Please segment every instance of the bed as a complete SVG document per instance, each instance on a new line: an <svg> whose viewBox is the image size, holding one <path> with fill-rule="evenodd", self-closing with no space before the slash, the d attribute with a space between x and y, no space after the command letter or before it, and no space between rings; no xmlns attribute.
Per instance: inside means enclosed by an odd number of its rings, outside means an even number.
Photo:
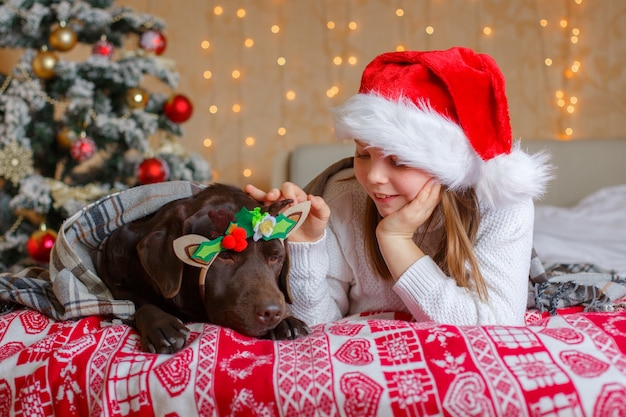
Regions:
<svg viewBox="0 0 626 417"><path fill-rule="evenodd" d="M87 259L107 230L94 212L101 202L74 215L60 236L68 241L67 249L78 256L60 265L51 263L50 271L34 270L2 278L0 328L0 416L269 416L592 416L623 415L626 405L626 314L623 310L626 249L623 206L626 202L626 165L622 163L626 140L600 140L565 143L548 141L528 142L530 150L550 149L560 173L537 210L536 247L543 270L555 273L548 281L562 279L551 289L585 289L553 305L529 305L525 327L487 326L457 326L416 322L398 312L372 312L313 327L312 335L292 341L255 340L211 324L190 323L191 341L176 355L143 354L137 333L123 320L133 307L99 297L80 296L80 307L67 294L98 294L98 279ZM275 184L287 179L302 184L331 162L351 153L351 144L302 146L276 159ZM586 243L593 256L579 260L574 253L576 241ZM154 206L175 197L161 192ZM57 285L51 285L48 274L57 274ZM45 304L41 300L58 300L56 305ZM80 286L69 277L80 276ZM541 287L529 281L529 289ZM542 261L542 250L550 262Z"/></svg>

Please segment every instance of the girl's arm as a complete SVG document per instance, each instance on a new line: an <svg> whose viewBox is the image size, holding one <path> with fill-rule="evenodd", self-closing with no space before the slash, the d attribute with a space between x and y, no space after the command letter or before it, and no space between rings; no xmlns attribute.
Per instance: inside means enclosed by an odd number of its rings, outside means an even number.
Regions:
<svg viewBox="0 0 626 417"><path fill-rule="evenodd" d="M290 288L293 300L291 307L292 313L298 318L306 322L309 326L338 320L347 314L349 306L348 295L352 273L342 256L338 241L334 233L328 227L322 238L316 242L289 242L290 264Z"/></svg>
<svg viewBox="0 0 626 417"><path fill-rule="evenodd" d="M528 293L528 278L532 246L534 208L531 200L520 204L509 206L503 209L483 211L475 251L476 256L488 290L488 300L482 302L475 291L457 286L453 279L445 275L430 257L424 256L408 268L398 280L394 289L417 320L433 320L438 322L459 325L493 324L510 325L523 325Z"/></svg>

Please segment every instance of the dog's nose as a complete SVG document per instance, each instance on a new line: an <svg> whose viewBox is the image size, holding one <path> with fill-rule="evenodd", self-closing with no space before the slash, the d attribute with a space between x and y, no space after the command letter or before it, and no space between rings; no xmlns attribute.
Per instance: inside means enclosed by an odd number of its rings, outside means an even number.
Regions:
<svg viewBox="0 0 626 417"><path fill-rule="evenodd" d="M273 326L279 322L283 314L282 310L279 305L273 304L265 304L267 305L261 306L257 309L257 316L260 323L266 326Z"/></svg>

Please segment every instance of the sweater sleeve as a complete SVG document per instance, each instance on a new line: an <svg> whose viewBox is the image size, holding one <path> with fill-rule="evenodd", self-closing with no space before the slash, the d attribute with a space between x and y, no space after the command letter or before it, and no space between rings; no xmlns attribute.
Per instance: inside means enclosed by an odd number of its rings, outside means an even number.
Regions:
<svg viewBox="0 0 626 417"><path fill-rule="evenodd" d="M487 286L488 299L483 302L475 291L458 286L453 278L446 276L431 258L427 256L418 260L399 278L394 289L417 321L433 320L442 323L461 325L480 325L489 324L512 325L523 325L527 299L527 287L532 247L534 212L533 202L529 201L501 209L486 209L481 212L481 222L474 251L482 274Z"/></svg>
<svg viewBox="0 0 626 417"><path fill-rule="evenodd" d="M306 322L309 326L334 321L343 317L347 314L349 306L348 295L352 273L350 269L341 256L333 255L341 253L337 238L331 229L327 227L322 238L315 242L289 242L290 264L290 288L293 300L291 307L292 313L298 318Z"/></svg>

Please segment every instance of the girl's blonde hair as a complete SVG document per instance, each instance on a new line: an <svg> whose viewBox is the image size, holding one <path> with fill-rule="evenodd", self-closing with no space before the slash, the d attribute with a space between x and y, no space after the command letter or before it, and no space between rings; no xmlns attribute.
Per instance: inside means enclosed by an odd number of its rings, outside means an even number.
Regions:
<svg viewBox="0 0 626 417"><path fill-rule="evenodd" d="M459 192L454 192L444 189L442 193L442 199L438 208L443 218L444 233L438 244L433 259L442 270L456 281L459 286L474 289L482 300L486 300L488 296L485 281L479 269L473 249L480 220L480 215L477 198L473 189ZM391 279L391 275L379 249L375 234L376 227L381 218L373 201L368 199L365 221L365 241L366 249L372 260L376 271L385 279ZM433 214L425 225L425 231L429 229L437 214Z"/></svg>

